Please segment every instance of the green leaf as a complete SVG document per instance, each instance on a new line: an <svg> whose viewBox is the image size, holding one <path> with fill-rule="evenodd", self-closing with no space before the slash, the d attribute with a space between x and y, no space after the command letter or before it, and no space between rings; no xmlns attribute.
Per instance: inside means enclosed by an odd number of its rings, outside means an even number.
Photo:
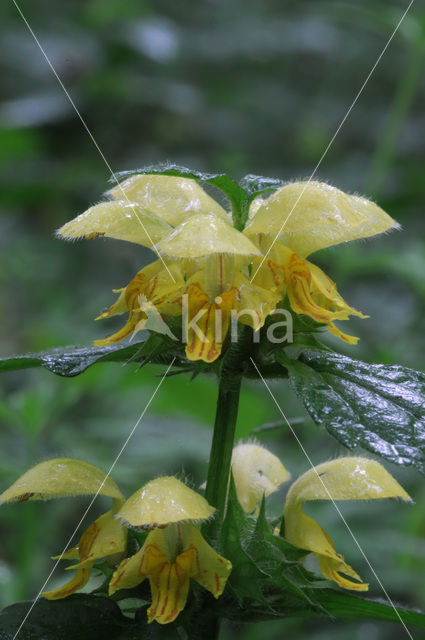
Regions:
<svg viewBox="0 0 425 640"><path fill-rule="evenodd" d="M42 367L60 376L69 377L77 376L93 365L102 362L135 362L143 364L150 363L170 364L172 357L176 357L175 365L189 370L193 370L193 365L184 359L183 348L165 336L152 333L146 340L124 346L120 344L102 347L88 346L79 347L75 346L60 347L37 353L31 353L15 356L0 358L0 372L19 370L29 368Z"/></svg>
<svg viewBox="0 0 425 640"><path fill-rule="evenodd" d="M393 622L401 626L400 617L405 625L413 625L417 627L425 628L425 613L408 609L397 604L394 609L388 602L376 600L364 599L349 593L326 588L317 588L310 591L316 603L321 606L316 608L299 606L293 603L291 608L288 612L288 601L285 593L269 601L273 606L273 612L271 616L270 609L264 609L254 604L251 608L244 611L242 615L234 617L242 621L254 621L258 622L278 617L333 617L339 619L366 619Z"/></svg>
<svg viewBox="0 0 425 640"><path fill-rule="evenodd" d="M123 616L117 604L108 598L82 594L76 594L65 599L56 601L41 599L36 602L18 635L18 640L79 640L104 640L104 638L114 638L114 640L137 640L141 637L148 638L149 636L141 627L140 623L137 624ZM5 608L0 614L0 640L13 640L32 603L28 602L20 602Z"/></svg>
<svg viewBox="0 0 425 640"><path fill-rule="evenodd" d="M116 345L103 347L81 347L73 346L57 348L37 353L32 353L0 359L0 372L9 371L41 366L58 375L68 377L79 375L95 363L108 361L121 362L132 360L138 362L144 360L143 351L144 343L136 343L129 346Z"/></svg>
<svg viewBox="0 0 425 640"><path fill-rule="evenodd" d="M221 532L220 549L224 556L231 560L233 567L228 582L228 589L233 597L233 604L226 609L226 617L233 618L238 617L238 608L245 611L258 606L264 615L267 610L269 619L274 616L274 599L285 600L285 610L288 616L293 610L304 609L310 605L314 610L317 606L311 593L307 593L306 587L310 587L315 577L304 569L298 561L306 553L273 533L265 515L265 502L264 499L257 520L245 513L237 499L233 478L230 486L227 511Z"/></svg>
<svg viewBox="0 0 425 640"><path fill-rule="evenodd" d="M143 168L120 172L115 174L118 179L120 179L137 174L167 175L193 179L202 182L209 184L219 189L226 194L232 204L232 208L239 213L244 209L247 196L243 188L242 188L225 173L207 173L194 170L172 163L161 163L161 164L150 166ZM238 229L240 220L234 220L234 224Z"/></svg>
<svg viewBox="0 0 425 640"><path fill-rule="evenodd" d="M263 194L272 192L285 185L285 181L278 179L251 174L247 174L240 182L240 186L245 190L248 195L249 201L251 201L256 197Z"/></svg>
<svg viewBox="0 0 425 640"><path fill-rule="evenodd" d="M346 618L379 620L395 622L401 624L400 619L407 625L412 625L425 628L425 614L420 611L416 611L403 607L399 605L395 605L395 609L387 602L383 601L364 599L346 592L341 592L331 589L315 590L315 597L326 610L328 614L337 618ZM313 611L306 611L303 615L314 615Z"/></svg>
<svg viewBox="0 0 425 640"><path fill-rule="evenodd" d="M400 366L390 366L361 362L340 354L308 350L303 352L298 361L292 360L282 352L276 354L276 359L289 371L291 384L304 403L313 420L318 424L324 426L333 437L350 449L361 447L386 460L401 465L414 465L420 472L425 473L425 374Z"/></svg>
<svg viewBox="0 0 425 640"><path fill-rule="evenodd" d="M224 556L232 561L232 570L227 585L231 590L238 604L242 605L245 598L259 602L264 606L266 602L261 591L262 584L267 576L256 564L244 548L243 541L250 537L255 525L253 519L246 515L237 499L234 481L232 475L230 484L227 511L221 530L220 549Z"/></svg>

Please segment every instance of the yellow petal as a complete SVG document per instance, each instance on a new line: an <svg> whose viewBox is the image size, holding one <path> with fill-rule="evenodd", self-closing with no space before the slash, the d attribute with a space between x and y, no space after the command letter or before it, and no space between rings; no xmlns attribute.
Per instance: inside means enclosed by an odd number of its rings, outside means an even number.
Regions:
<svg viewBox="0 0 425 640"><path fill-rule="evenodd" d="M215 511L202 496L191 489L175 477L159 477L149 482L131 496L120 509L117 515L124 523L129 526L150 528L183 521L194 520L198 521L208 519Z"/></svg>
<svg viewBox="0 0 425 640"><path fill-rule="evenodd" d="M173 621L184 607L186 603L190 580L189 570L192 564L192 551L184 552L175 558L175 562L170 562L167 531L163 529L156 529L149 533L144 545L136 554L122 562L113 575L109 587L110 596L119 589L135 587L149 577L152 599L152 604L148 611L148 622L155 620L162 625Z"/></svg>
<svg viewBox="0 0 425 640"><path fill-rule="evenodd" d="M409 495L382 465L374 460L358 456L349 456L335 459L321 464L309 470L297 479L289 491L287 501L300 503L309 500L329 499L329 493L334 500L341 500L391 498L398 498L411 503Z"/></svg>
<svg viewBox="0 0 425 640"><path fill-rule="evenodd" d="M111 510L100 517L88 527L80 539L78 547L79 557L80 562L67 568L74 569L81 567L89 566L94 560L105 557L122 553L126 550L127 531L115 517L116 510Z"/></svg>
<svg viewBox="0 0 425 640"><path fill-rule="evenodd" d="M234 287L229 291L221 293L211 304L209 297L197 283L193 283L188 290L188 303L187 316L188 314L186 357L190 360L202 360L206 362L212 362L220 356L222 345L228 331L232 309L235 305L235 301L238 295L238 290Z"/></svg>
<svg viewBox="0 0 425 640"><path fill-rule="evenodd" d="M166 221L146 212L136 203L123 200L119 201L114 200L97 204L64 225L57 231L57 235L66 239L73 239L82 238L91 239L102 236L127 241L151 247L163 237L167 235L172 228Z"/></svg>
<svg viewBox="0 0 425 640"><path fill-rule="evenodd" d="M342 559L329 558L322 555L318 557L319 568L326 579L335 581L341 588L359 591L367 591L369 587L369 584L363 583L359 575ZM342 573L349 576L355 578L357 582L353 582L340 574Z"/></svg>
<svg viewBox="0 0 425 640"><path fill-rule="evenodd" d="M125 339L126 338L133 335L138 331L143 329L146 322L146 315L142 312L132 312L129 317L128 321L126 323L120 330L109 336L107 338L94 340L93 343L96 346L105 346L113 344Z"/></svg>
<svg viewBox="0 0 425 640"><path fill-rule="evenodd" d="M164 549L164 530L156 529L149 533L143 546L136 554L122 561L112 576L109 586L109 595L113 595L117 591L121 589L129 589L138 585L150 575L154 573L169 562L168 557Z"/></svg>
<svg viewBox="0 0 425 640"><path fill-rule="evenodd" d="M312 552L319 557L319 566L326 577L336 581L341 587L358 590L366 590L367 586L360 582L354 583L340 576L341 572L360 581L359 577L354 571L335 550L332 539L314 520L304 513L302 506L305 501L327 499L340 500L390 498L400 498L410 502L410 497L391 475L376 461L360 457L346 457L324 463L306 472L292 485L288 493L284 509L285 529L285 536L292 544Z"/></svg>
<svg viewBox="0 0 425 640"><path fill-rule="evenodd" d="M249 236L259 234L281 234L278 240L304 258L315 251L344 242L376 235L400 226L393 219L374 203L364 198L347 194L328 184L312 181L314 182L298 182L285 185L261 203L255 202L256 212L246 227L244 232Z"/></svg>
<svg viewBox="0 0 425 640"><path fill-rule="evenodd" d="M310 551L319 558L319 567L325 577L338 583L341 587L359 590L367 590L368 586L360 581L362 580L355 571L345 562L343 557L335 551L333 542L329 535L311 518L303 512L300 504L288 504L288 497L284 512L285 524L285 538L294 545ZM355 578L360 582L354 583L343 578L339 573L340 572Z"/></svg>
<svg viewBox="0 0 425 640"><path fill-rule="evenodd" d="M328 304L326 307L315 302L311 292L314 290L311 273L307 263L293 252L288 266L289 274L287 293L291 307L297 314L306 314L313 318L316 322L323 323L328 323L335 318L335 313L330 310Z"/></svg>
<svg viewBox="0 0 425 640"><path fill-rule="evenodd" d="M355 344L358 339L343 333L333 324L333 320L347 320L351 314L363 318L367 317L346 303L337 290L335 283L315 265L303 259L286 247L280 245L275 248L275 253L285 270L287 281L287 294L291 307L296 313L308 315L318 322L326 325L330 332L348 343ZM262 266L260 271L266 268Z"/></svg>
<svg viewBox="0 0 425 640"><path fill-rule="evenodd" d="M119 289L114 289L113 292L119 294L118 298L114 304L105 311L100 314L100 315L94 319L98 320L122 314L128 311L128 306L126 300L126 288Z"/></svg>
<svg viewBox="0 0 425 640"><path fill-rule="evenodd" d="M54 498L81 495L103 495L119 500L125 499L113 479L97 467L84 461L67 458L57 458L40 463L26 472L9 488L0 495L0 504L13 501L20 502L31 500L48 500Z"/></svg>
<svg viewBox="0 0 425 640"><path fill-rule="evenodd" d="M150 579L150 583L152 599L152 604L148 611L148 623L155 621L161 624L168 624L175 620L186 604L190 583L189 575L188 571L193 562L193 552L188 550L177 557L175 562L162 565L161 569L156 571Z"/></svg>
<svg viewBox="0 0 425 640"><path fill-rule="evenodd" d="M332 309L339 313L339 319L347 319L351 314L364 319L368 317L346 303L337 290L336 284L318 267L310 262L305 261L311 274L312 288L312 294L315 300L327 308Z"/></svg>
<svg viewBox="0 0 425 640"><path fill-rule="evenodd" d="M263 496L267 496L276 491L281 484L289 480L290 476L287 470L281 462L276 456L260 445L253 443L240 443L233 449L232 458L232 470L235 483L238 500L246 511L251 511L261 500Z"/></svg>
<svg viewBox="0 0 425 640"><path fill-rule="evenodd" d="M83 588L88 581L89 580L91 568L93 563L89 564L91 565L78 569L74 577L67 583L61 587L55 590L44 592L42 594L46 599L51 600L55 600L62 599L66 597Z"/></svg>
<svg viewBox="0 0 425 640"><path fill-rule="evenodd" d="M176 264L170 264L169 269L173 275L174 281L158 259L137 273L124 290L121 291L118 299L110 309L102 314L97 319L113 316L127 310L129 314L127 322L119 331L106 338L94 341L95 346L103 346L115 343L131 336L145 327L150 312L156 312L152 308L153 304L157 311L165 315L181 315L181 294L187 286L180 266Z"/></svg>
<svg viewBox="0 0 425 640"><path fill-rule="evenodd" d="M181 527L183 543L187 554L191 553L190 560L190 564L188 568L190 576L210 592L217 599L222 593L232 569L232 565L230 561L218 554L205 540L198 529L194 526L189 524Z"/></svg>
<svg viewBox="0 0 425 640"><path fill-rule="evenodd" d="M224 220L210 214L197 214L176 227L169 235L156 244L156 250L160 253L173 258L198 258L219 253L235 255L260 255L259 251L249 239Z"/></svg>
<svg viewBox="0 0 425 640"><path fill-rule="evenodd" d="M52 556L52 559L73 559L71 560L79 559L79 553L78 546L75 546L64 553L56 556Z"/></svg>
<svg viewBox="0 0 425 640"><path fill-rule="evenodd" d="M109 587L110 595L123 588L131 588L141 583L144 579L149 578L152 597L152 604L148 611L148 622L155 620L161 624L171 623L185 606L191 577L217 597L221 595L232 567L230 562L215 552L206 542L196 527L189 523L153 530L149 534L141 550L129 559L123 561L113 575Z"/></svg>
<svg viewBox="0 0 425 640"><path fill-rule="evenodd" d="M252 327L257 332L264 324L267 317L275 310L278 303L282 298L282 294L276 293L275 287L259 286L263 279L260 277L251 283L249 279L241 273L235 275L234 283L238 291L238 299L233 312L233 317L239 322Z"/></svg>
<svg viewBox="0 0 425 640"><path fill-rule="evenodd" d="M160 175L132 175L108 192L112 197L121 200L127 198L131 201L137 202L144 210L163 219L172 226L176 226L192 215L201 213L213 215L227 219L227 213L216 201L209 196L195 180L184 178Z"/></svg>
<svg viewBox="0 0 425 640"><path fill-rule="evenodd" d="M358 343L359 339L358 337L353 336L344 333L332 322L326 325L326 329L332 334L341 339L348 344L350 344L354 345Z"/></svg>

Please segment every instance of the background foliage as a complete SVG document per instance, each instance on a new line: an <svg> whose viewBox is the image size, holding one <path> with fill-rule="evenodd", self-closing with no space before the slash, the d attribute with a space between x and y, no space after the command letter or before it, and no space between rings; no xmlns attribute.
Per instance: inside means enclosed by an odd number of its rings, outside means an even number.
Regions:
<svg viewBox="0 0 425 640"><path fill-rule="evenodd" d="M114 171L168 160L198 169L229 172L238 178L249 172L286 179L308 178L405 8L407 1L224 1L80 0L59 5L46 0L35 3L19 3ZM83 344L112 332L115 323L93 324L92 319L113 300L110 290L125 284L150 257L149 251L112 240L69 245L54 239L53 230L97 200L107 186L108 170L36 46L12 2L0 7L2 94L0 140L1 356L67 344ZM423 179L424 81L425 11L419 3L413 7L320 168L318 177L346 190L374 198L405 227L403 233L321 252L316 261L336 280L345 298L372 318L350 321L350 333L362 336L358 348L329 341L337 350L367 361L424 368L425 244L421 231L425 183ZM76 379L60 379L41 369L2 376L0 392L0 483L4 488L29 466L52 456L79 457L108 469L156 385L160 368L142 369L131 363L100 365ZM167 380L112 474L127 495L155 474L180 472L196 487L205 479L216 391L214 379L174 377ZM409 606L424 606L425 521L423 480L414 470L387 466L417 501L414 507L395 504L341 504L342 511L393 599ZM0 512L3 540L0 562L0 605L35 596L51 567L49 556L61 551L87 502L77 499L6 507ZM281 637L282 629L293 638L358 638L367 633L371 639L400 638L401 628L386 623L313 621L293 619L260 624L263 640ZM287 415L301 419L296 431L315 464L345 452L324 431L316 428L284 380L271 385ZM262 384L246 382L243 393L237 435L245 437L263 423L280 419ZM371 585L371 595L383 596L332 506L320 503L311 510L334 536L339 550ZM254 434L281 456L295 478L309 466L288 430L283 427ZM254 624L236 630L229 624L223 636L256 640L261 630ZM273 497L271 507L277 515L281 510L286 488ZM64 571L56 571L51 588L64 581ZM100 498L92 512L104 511Z"/></svg>

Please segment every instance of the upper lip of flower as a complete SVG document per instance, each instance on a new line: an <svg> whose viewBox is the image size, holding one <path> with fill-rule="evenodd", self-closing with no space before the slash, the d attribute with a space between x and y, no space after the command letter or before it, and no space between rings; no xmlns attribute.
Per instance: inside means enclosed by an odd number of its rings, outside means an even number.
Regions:
<svg viewBox="0 0 425 640"><path fill-rule="evenodd" d="M215 215L208 213L206 214L197 214L192 216L177 227L167 236L165 236L157 243L156 248L158 252L173 258L188 258L195 259L214 254L226 253L245 256L262 255L256 246L244 235L235 229L232 225Z"/></svg>
<svg viewBox="0 0 425 640"><path fill-rule="evenodd" d="M314 553L319 559L319 566L325 576L335 581L344 589L367 590L368 586L362 583L361 579L351 567L345 563L344 558L336 552L331 538L314 520L304 513L302 507L304 502L311 500L362 500L386 498L400 498L411 503L411 499L406 492L381 464L368 458L354 456L335 459L311 468L294 482L288 492L284 510L285 537L296 546ZM340 575L340 572L352 577L360 582L352 582Z"/></svg>
<svg viewBox="0 0 425 640"><path fill-rule="evenodd" d="M193 491L182 482L173 476L163 476L150 481L134 493L122 506L116 515L126 526L137 528L152 528L164 526L171 524L191 521L198 522L208 519L214 514L215 510L201 495Z"/></svg>
<svg viewBox="0 0 425 640"><path fill-rule="evenodd" d="M290 183L280 188L266 199L261 201L260 205L254 200L250 207L256 211L248 222L244 230L247 235L268 234L304 258L314 252L340 243L376 235L401 226L376 204L362 197L348 194L326 183L314 181Z"/></svg>
<svg viewBox="0 0 425 640"><path fill-rule="evenodd" d="M126 546L126 531L113 517L115 513L124 502L124 497L112 478L94 465L80 460L68 458L58 458L45 461L30 469L5 491L0 495L0 504L13 501L20 502L28 500L47 500L55 498L82 495L104 495L113 499L112 509L98 518L86 530L82 535L77 546L62 554L59 558L76 559L80 562L67 568L76 570L75 576L67 583L58 589L42 593L47 599L58 599L66 597L83 587L89 579L91 569L96 559L123 553Z"/></svg>
<svg viewBox="0 0 425 640"><path fill-rule="evenodd" d="M113 479L95 466L84 461L70 458L55 458L41 463L31 468L14 483L0 495L0 504L15 501L20 502L28 500L47 500L60 497L83 495L103 495L109 497L118 502L124 501L124 497Z"/></svg>

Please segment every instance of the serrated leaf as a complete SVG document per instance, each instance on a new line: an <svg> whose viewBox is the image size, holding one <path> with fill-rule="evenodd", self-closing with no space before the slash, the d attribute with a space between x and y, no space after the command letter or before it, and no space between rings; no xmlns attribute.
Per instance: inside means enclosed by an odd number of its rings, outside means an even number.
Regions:
<svg viewBox="0 0 425 640"><path fill-rule="evenodd" d="M401 625L401 619L405 625L412 625L425 628L425 614L420 611L411 610L397 604L393 607L390 603L384 601L365 599L349 593L337 591L332 589L315 590L315 598L326 610L328 614L337 618L366 619L395 622ZM301 615L317 615L315 612L309 611Z"/></svg>
<svg viewBox="0 0 425 640"><path fill-rule="evenodd" d="M250 174L241 179L239 185L245 190L248 195L249 201L262 194L263 194L272 192L285 185L285 181L278 179Z"/></svg>
<svg viewBox="0 0 425 640"><path fill-rule="evenodd" d="M170 363L174 355L178 356L176 345L162 336L151 335L147 340L124 346L121 344L102 347L86 346L73 346L61 347L36 353L31 353L15 356L0 358L0 372L13 371L29 368L42 367L59 376L72 377L79 375L95 364L102 362L135 362L143 364L147 362L158 363ZM189 363L176 360L176 365L184 366L189 369L193 368Z"/></svg>
<svg viewBox="0 0 425 640"><path fill-rule="evenodd" d="M255 524L253 520L243 510L237 498L234 483L232 476L230 484L228 502L226 515L222 525L220 541L220 549L225 557L232 561L232 571L228 580L228 585L240 606L245 598L266 604L261 588L267 574L257 567L253 560L244 548L243 543L250 536Z"/></svg>
<svg viewBox="0 0 425 640"><path fill-rule="evenodd" d="M320 607L314 608L306 607L299 603L291 602L289 607L285 593L269 602L273 604L273 615L270 614L270 609L266 609L253 605L249 610L245 610L239 617L236 613L235 618L245 622L250 621L257 622L269 620L273 617L300 617L304 618L311 617L330 617L348 619L364 619L394 622L401 626L400 617L405 625L413 625L417 627L425 628L425 614L420 611L411 610L397 604L394 608L387 602L362 598L349 593L326 588L310 590Z"/></svg>
<svg viewBox="0 0 425 640"><path fill-rule="evenodd" d="M62 600L52 601L41 599L37 601L19 633L16 640L76 640L104 640L107 636L116 640L135 640L141 637L141 628L122 614L117 604L108 598L82 594L77 594ZM28 602L20 602L5 608L0 614L0 640L13 640L32 603Z"/></svg>
<svg viewBox="0 0 425 640"><path fill-rule="evenodd" d="M252 516L246 514L238 502L233 480L230 487L227 511L221 533L221 547L223 554L231 560L233 568L228 581L228 587L237 603L244 611L253 607L260 606L263 612L269 609L269 618L274 616L274 598L284 598L287 614L294 608L316 607L314 599L301 588L306 585L311 586L310 576L296 560L306 554L277 536L273 535L265 516L265 504L264 500L256 522ZM231 617L235 616L235 612L226 612L226 616Z"/></svg>
<svg viewBox="0 0 425 640"><path fill-rule="evenodd" d="M401 465L414 465L420 472L425 473L425 374L402 366L390 366L361 362L340 354L306 350L298 361L292 360L281 352L276 354L276 359L289 371L291 385L303 401L313 420L318 424L324 426L333 437L350 449L361 447L388 461Z"/></svg>
<svg viewBox="0 0 425 640"><path fill-rule="evenodd" d="M307 601L311 606L315 606L314 602L301 587L306 587L315 579L313 575L308 573L299 562L306 552L297 548L281 537L273 534L265 515L265 499L263 498L253 535L246 547L249 554L257 566L268 575L268 579L264 581L263 589L265 593L272 591L278 591L285 592L287 596L294 596L298 599Z"/></svg>

